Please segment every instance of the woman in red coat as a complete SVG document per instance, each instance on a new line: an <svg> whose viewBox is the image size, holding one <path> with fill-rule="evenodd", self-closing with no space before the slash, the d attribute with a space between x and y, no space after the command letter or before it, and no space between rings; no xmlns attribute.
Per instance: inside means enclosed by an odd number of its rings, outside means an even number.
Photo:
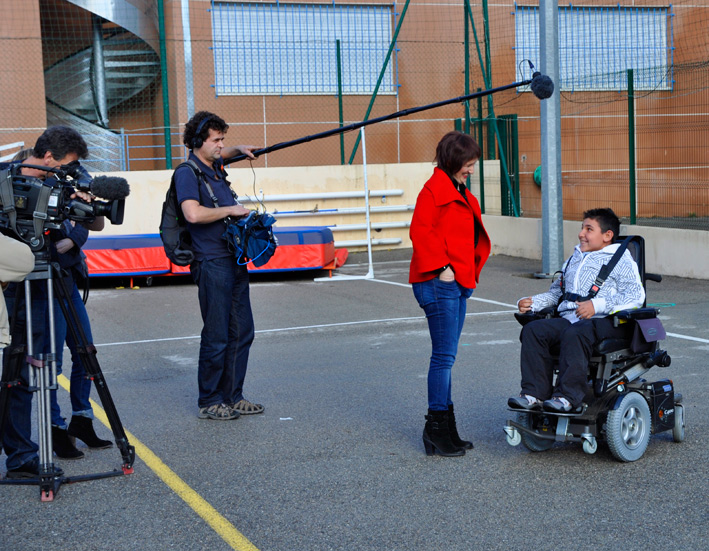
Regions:
<svg viewBox="0 0 709 551"><path fill-rule="evenodd" d="M419 194L413 216L410 231L413 248L409 280L418 303L425 311L432 343L432 349L428 377L428 413L423 434L423 442L427 454L439 453L446 456L463 456L466 449L473 449L472 442L462 440L457 433L451 391L451 370L456 357L459 339L465 319L467 299L471 296L479 278L480 272L490 253L490 240L483 226L479 203L464 185L482 152L473 138L460 132L450 132L443 137L437 146L434 172Z"/></svg>

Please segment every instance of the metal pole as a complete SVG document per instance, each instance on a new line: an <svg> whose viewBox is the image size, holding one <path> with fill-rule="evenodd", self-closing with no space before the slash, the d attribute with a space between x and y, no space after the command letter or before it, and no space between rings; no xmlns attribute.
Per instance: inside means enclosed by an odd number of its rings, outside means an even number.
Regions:
<svg viewBox="0 0 709 551"><path fill-rule="evenodd" d="M636 180L635 133L634 84L633 69L627 69L628 95L628 115L629 161L629 180L630 222L631 226L636 224L636 212L637 208L636 201Z"/></svg>
<svg viewBox="0 0 709 551"><path fill-rule="evenodd" d="M486 87L490 88L492 81L491 68L489 19L488 4L488 0L483 0L482 4L483 16L483 37L484 43ZM488 123L488 138L489 142L488 147L489 155L491 159L495 159L495 137L499 140L499 136L497 132L497 123L494 110L493 100L490 96L488 99L488 116L490 119ZM494 133L489 131L490 127L494 127Z"/></svg>
<svg viewBox="0 0 709 551"><path fill-rule="evenodd" d="M540 69L542 73L549 76L556 85L552 96L540 104L542 187L542 272L541 276L545 277L550 276L560 269L564 259L563 226L562 175L561 165L560 80L558 38L558 0L540 0Z"/></svg>
<svg viewBox="0 0 709 551"><path fill-rule="evenodd" d="M338 85L338 97L339 119L339 125L341 129L344 125L343 110L342 74L341 51L341 42L337 38L336 43L337 73ZM345 165L344 137L344 134L340 134L340 149L341 165Z"/></svg>
<svg viewBox="0 0 709 551"><path fill-rule="evenodd" d="M370 209L367 163L365 133L364 126L360 126L360 134L362 146L364 189L365 206L364 208L366 219L366 239L368 254L368 273L362 276L352 275L337 275L333 277L314 278L315 282L325 281L329 282L351 280L374 279L374 274L372 254L372 247ZM378 240L378 244L386 244L385 240Z"/></svg>
<svg viewBox="0 0 709 551"><path fill-rule="evenodd" d="M187 113L187 120L191 119L195 112L194 97L193 70L191 44L191 34L189 8L189 0L182 0L182 15L183 37L183 48L185 59L185 89Z"/></svg>
<svg viewBox="0 0 709 551"><path fill-rule="evenodd" d="M406 109L370 120L366 120L333 129L323 132L284 142L253 151L253 155L258 156L304 143L361 128L365 126L371 125L428 110L465 101L530 84L533 81L529 80L517 82L455 98L448 99L427 105ZM224 160L224 164L229 164L247 158L246 154L239 154Z"/></svg>
<svg viewBox="0 0 709 551"><path fill-rule="evenodd" d="M465 74L464 81L464 94L467 95L470 93L470 63L469 40L469 28L470 24L468 16L469 9L469 0L465 0L464 11L464 70ZM464 131L466 134L470 134L470 109L469 102L465 102L464 105L465 118Z"/></svg>
<svg viewBox="0 0 709 551"><path fill-rule="evenodd" d="M520 209L517 204L513 194L505 157L493 105L492 98L488 96L488 155L489 159L496 159L496 153L495 144L497 143L500 155L500 160L502 168L501 175L501 181L508 189L511 198L513 214L516 217L520 216ZM471 8L469 3L466 4L467 16L470 20L477 46L478 56L483 74L484 81L489 88L491 80L489 42L489 21L487 7L487 1L485 0L483 4L484 32L485 60L480 50L478 38Z"/></svg>
<svg viewBox="0 0 709 551"><path fill-rule="evenodd" d="M97 112L98 124L108 129L108 106L106 88L106 82L103 47L102 18L96 15L92 15L92 61L93 71L91 76Z"/></svg>
<svg viewBox="0 0 709 551"><path fill-rule="evenodd" d="M165 29L164 0L158 0L159 39L160 57L163 107L163 119L165 143L165 147L166 169L172 169L172 160L171 145L169 97L168 83L167 60L165 37Z"/></svg>
<svg viewBox="0 0 709 551"><path fill-rule="evenodd" d="M479 161L479 174L480 196L480 201L481 213L485 215L485 202L484 179L484 158L485 160L484 147L483 110L482 105L482 97L478 97L477 101L478 119L478 143L481 148L481 157ZM478 88L478 92L480 92L481 88Z"/></svg>
<svg viewBox="0 0 709 551"><path fill-rule="evenodd" d="M360 132L362 147L363 171L365 198L366 226L366 235L368 251L368 256L369 270L365 277L370 278L374 277L372 253L371 225L370 208L370 200L368 182L368 174L366 153L365 132L364 127L361 127Z"/></svg>

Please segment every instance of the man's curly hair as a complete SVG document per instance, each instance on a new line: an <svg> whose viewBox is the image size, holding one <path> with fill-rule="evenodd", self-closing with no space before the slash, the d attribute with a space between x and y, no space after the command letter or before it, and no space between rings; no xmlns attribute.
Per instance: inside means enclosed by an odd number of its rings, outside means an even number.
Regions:
<svg viewBox="0 0 709 551"><path fill-rule="evenodd" d="M193 145L194 141L197 136L197 130L201 123L206 121L202 126L199 132L199 136L204 142L209 136L209 129L221 132L226 133L229 126L222 118L217 115L207 111L198 112L186 123L183 135L183 143L189 149L193 149Z"/></svg>

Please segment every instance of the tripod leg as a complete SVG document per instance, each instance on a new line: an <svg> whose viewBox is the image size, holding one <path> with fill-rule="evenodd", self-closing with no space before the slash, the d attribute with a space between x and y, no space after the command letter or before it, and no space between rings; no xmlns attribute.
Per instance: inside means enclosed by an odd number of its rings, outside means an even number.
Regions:
<svg viewBox="0 0 709 551"><path fill-rule="evenodd" d="M108 418L117 446L121 453L124 462L122 467L125 475L133 472L133 464L135 460L135 448L129 444L126 435L96 356L96 350L93 344L87 342L86 334L82 327L66 286L66 282L60 277L54 279L55 291L67 323L67 327L73 338L87 376L93 380L102 405ZM57 272L59 267L53 266Z"/></svg>
<svg viewBox="0 0 709 551"><path fill-rule="evenodd" d="M41 354L35 357L34 350L35 343L33 331L31 283L29 278L25 280L25 286L27 330L27 361L30 371L30 383L37 390L39 457L39 475L40 501L52 501L64 479L58 475L53 462L53 447L51 425L51 410L50 391L53 384L56 389L56 368L54 342L53 284L51 269L45 273L46 285L47 314L51 337L49 363ZM44 331L43 322L39 330Z"/></svg>
<svg viewBox="0 0 709 551"><path fill-rule="evenodd" d="M26 302L28 326L28 361L31 371L34 366L36 386L38 390L37 402L39 419L38 428L40 474L40 489L43 496L52 490L51 477L50 473L54 473L53 458L53 447L51 427L50 398L51 373L48 372L50 367L41 353L35 358L32 330L32 320L30 292L30 281L25 280L25 291L28 298ZM51 272L46 282L47 287L48 319L53 334L53 304ZM50 353L54 354L53 347Z"/></svg>
<svg viewBox="0 0 709 551"><path fill-rule="evenodd" d="M4 359L4 401L0 406L3 416L0 424L4 430L3 439L9 456L16 454L13 463L20 461L25 469L12 468L23 474L1 482L6 483L39 483L41 500L52 500L62 482L62 471L56 468L52 461L52 449L49 412L49 376L48 367L41 356L35 357L34 348L40 345L44 331L44 311L46 299L42 286L33 287L35 280L47 279L48 272L36 269L25 281L23 285L18 285L13 307L11 347ZM32 392L37 392L39 446L31 441L31 410ZM24 478L31 475L37 469L38 478ZM32 290L38 291L38 296L33 301Z"/></svg>

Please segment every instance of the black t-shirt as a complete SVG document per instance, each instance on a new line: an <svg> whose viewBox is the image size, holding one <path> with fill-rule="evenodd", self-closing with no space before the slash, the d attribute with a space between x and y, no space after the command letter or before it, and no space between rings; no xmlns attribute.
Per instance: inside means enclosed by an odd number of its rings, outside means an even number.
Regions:
<svg viewBox="0 0 709 551"><path fill-rule="evenodd" d="M223 219L207 224L192 224L188 222L188 229L192 237L192 243L195 259L199 261L227 257L232 255L227 246L227 241L222 237L226 228ZM175 173L175 183L178 201L180 205L186 200L197 200L203 207L214 208L214 204L206 187L197 177L189 166L185 166L177 169ZM217 199L219 206L228 206L237 204L221 167L216 170L213 166L206 166L191 152L189 158L196 163L210 184Z"/></svg>

